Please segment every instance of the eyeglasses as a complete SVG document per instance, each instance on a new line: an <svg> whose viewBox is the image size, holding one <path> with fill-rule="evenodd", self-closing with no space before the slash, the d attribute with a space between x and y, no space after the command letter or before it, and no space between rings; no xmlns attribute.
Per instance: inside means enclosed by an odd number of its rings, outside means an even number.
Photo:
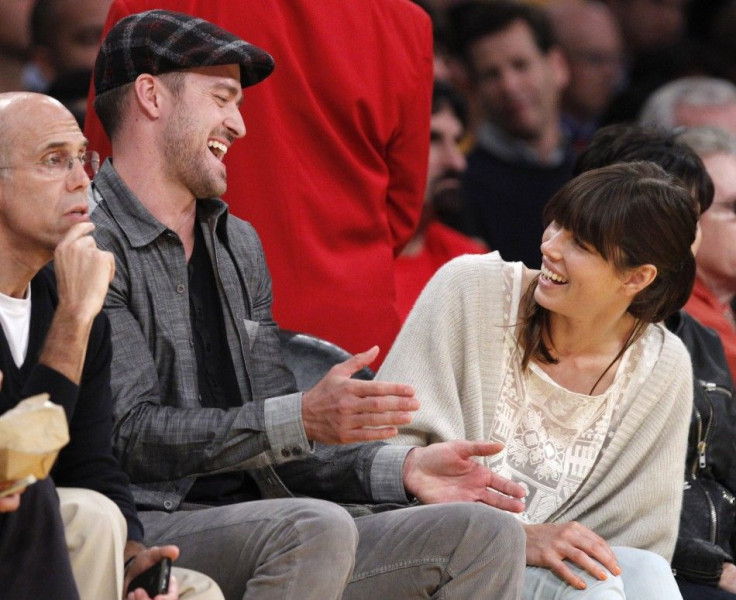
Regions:
<svg viewBox="0 0 736 600"><path fill-rule="evenodd" d="M85 151L84 153L75 155L67 151L57 151L49 154L43 160L25 165L18 165L0 166L0 169L15 169L33 167L37 167L48 176L52 178L62 178L67 176L73 170L76 159L81 164L85 172L90 179L96 175L100 166L100 159L99 154L95 151Z"/></svg>

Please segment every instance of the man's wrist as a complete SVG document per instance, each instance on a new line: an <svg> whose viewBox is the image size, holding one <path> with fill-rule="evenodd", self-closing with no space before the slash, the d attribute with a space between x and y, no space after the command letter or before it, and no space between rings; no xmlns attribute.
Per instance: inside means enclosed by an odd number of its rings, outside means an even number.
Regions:
<svg viewBox="0 0 736 600"><path fill-rule="evenodd" d="M302 393L293 393L282 396L269 398L264 402L264 427L271 449L274 463L281 463L296 459L302 459L313 450L305 431L301 413L302 399Z"/></svg>
<svg viewBox="0 0 736 600"><path fill-rule="evenodd" d="M55 311L55 315L59 324L64 326L70 332L80 332L83 336L91 327L96 315L85 314L78 308L61 300Z"/></svg>
<svg viewBox="0 0 736 600"><path fill-rule="evenodd" d="M138 555L147 548L141 543L133 540L128 540L126 543L123 556L124 560L124 567L126 571Z"/></svg>
<svg viewBox="0 0 736 600"><path fill-rule="evenodd" d="M128 574L127 573L130 567L135 560L137 558L138 554L134 554L125 560L124 565L124 574Z"/></svg>
<svg viewBox="0 0 736 600"><path fill-rule="evenodd" d="M409 492L410 479L410 475L413 470L415 462L415 456L414 450L417 448L412 448L406 455L405 457L402 474L405 489Z"/></svg>
<svg viewBox="0 0 736 600"><path fill-rule="evenodd" d="M371 494L374 502L407 502L410 495L406 489L404 477L406 454L411 451L413 447L383 444L376 452L371 463L370 476Z"/></svg>

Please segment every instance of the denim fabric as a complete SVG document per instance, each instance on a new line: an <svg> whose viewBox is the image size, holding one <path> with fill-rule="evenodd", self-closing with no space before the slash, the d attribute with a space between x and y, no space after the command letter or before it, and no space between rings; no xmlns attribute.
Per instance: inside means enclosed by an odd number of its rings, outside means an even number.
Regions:
<svg viewBox="0 0 736 600"><path fill-rule="evenodd" d="M668 563L661 556L648 551L619 546L612 548L623 573L618 577L608 573L608 578L603 581L598 580L577 566L570 564L570 568L584 580L588 587L584 590L578 590L567 584L548 569L537 567L527 567L524 586L523 600L682 600L682 599Z"/></svg>

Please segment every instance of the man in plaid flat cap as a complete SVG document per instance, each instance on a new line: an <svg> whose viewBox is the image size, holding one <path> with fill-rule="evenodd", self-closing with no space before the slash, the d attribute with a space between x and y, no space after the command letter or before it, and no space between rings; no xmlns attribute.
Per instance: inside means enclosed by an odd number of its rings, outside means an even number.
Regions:
<svg viewBox="0 0 736 600"><path fill-rule="evenodd" d="M105 303L113 335L112 386L115 404L114 446L132 482L148 542L179 544L181 565L204 571L218 582L228 599L252 598L516 598L520 595L525 558L523 531L514 518L499 509L522 511L523 489L483 468L471 457L499 452L499 445L459 441L420 448L389 446L377 440L392 436L418 406L412 388L396 383L352 380L350 375L374 359L376 347L335 366L311 391L299 392L280 352L277 327L271 316L271 285L261 245L252 226L230 215L219 197L226 190L225 156L234 141L246 133L241 113L242 89L266 78L274 67L268 53L201 19L162 9L128 16L112 28L102 44L95 69L96 110L112 142L113 161L107 161L94 181L96 240L116 256L116 272ZM326 500L351 504L362 515L352 519L345 509ZM420 506L406 507L413 497Z"/></svg>

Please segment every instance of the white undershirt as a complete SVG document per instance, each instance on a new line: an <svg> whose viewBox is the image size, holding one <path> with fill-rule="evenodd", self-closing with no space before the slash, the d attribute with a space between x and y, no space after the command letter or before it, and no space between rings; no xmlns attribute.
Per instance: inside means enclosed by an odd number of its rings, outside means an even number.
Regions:
<svg viewBox="0 0 736 600"><path fill-rule="evenodd" d="M16 366L20 368L24 362L28 349L31 309L31 291L29 286L24 298L20 299L8 296L0 293L0 322Z"/></svg>

